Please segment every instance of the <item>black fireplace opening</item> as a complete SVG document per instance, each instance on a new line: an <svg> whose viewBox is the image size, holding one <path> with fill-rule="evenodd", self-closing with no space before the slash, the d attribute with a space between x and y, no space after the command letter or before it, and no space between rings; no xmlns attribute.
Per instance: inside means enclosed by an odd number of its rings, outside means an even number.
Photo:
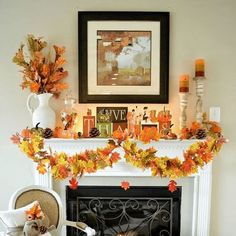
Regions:
<svg viewBox="0 0 236 236"><path fill-rule="evenodd" d="M132 187L126 191L118 186L79 186L75 191L66 186L66 209L67 219L73 221L82 221L96 230L96 236L180 236L181 202L181 187L178 187L176 191L172 193L169 191L167 187L145 186L138 186ZM67 236L86 236L86 233L72 227L67 227Z"/></svg>

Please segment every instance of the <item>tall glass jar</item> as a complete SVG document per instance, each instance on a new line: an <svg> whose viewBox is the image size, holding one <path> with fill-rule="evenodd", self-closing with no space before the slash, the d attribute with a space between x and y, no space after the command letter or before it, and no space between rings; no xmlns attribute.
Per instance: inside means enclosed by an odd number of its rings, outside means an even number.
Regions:
<svg viewBox="0 0 236 236"><path fill-rule="evenodd" d="M60 113L61 120L63 124L64 130L68 130L69 131L75 132L74 127L75 129L75 124L77 117L78 114L76 109L74 107L75 102L76 104L76 99L71 96L71 94L67 94L64 100L64 106Z"/></svg>

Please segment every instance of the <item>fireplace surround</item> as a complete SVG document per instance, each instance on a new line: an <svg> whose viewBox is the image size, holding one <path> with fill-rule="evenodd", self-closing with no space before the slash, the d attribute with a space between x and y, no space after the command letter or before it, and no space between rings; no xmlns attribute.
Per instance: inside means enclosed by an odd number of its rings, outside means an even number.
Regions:
<svg viewBox="0 0 236 236"><path fill-rule="evenodd" d="M169 192L167 187L147 186L139 186L131 187L127 192L117 186L81 186L76 190L71 190L67 185L66 192L66 212L68 220L78 221L82 221L89 225L96 230L97 235L104 236L132 235L139 236L180 236L180 216L181 194L181 186L173 193ZM86 236L78 230L68 227L67 230L67 236L75 236L77 235Z"/></svg>
<svg viewBox="0 0 236 236"><path fill-rule="evenodd" d="M194 176L178 180L178 185L182 186L181 222L181 236L209 236L211 196L212 166L209 163ZM93 185L120 186L120 182L125 179L131 182L132 186L141 185L154 186L165 185L168 183L167 179L162 179L155 177L150 177L151 173L148 171L143 171L132 166L127 163L122 159L112 168L107 168L92 174L86 175L79 181L79 186L88 185ZM82 139L78 140L52 139L46 140L45 146L50 146L53 150L60 152L63 151L72 154L84 151L86 149L95 149L104 145L106 145L107 140L98 138L99 139ZM158 142L152 142L148 144L158 150L158 154L162 155L166 155L173 158L177 156L181 157L183 153L195 140L161 140ZM40 176L34 167L35 179L35 184L52 187L57 191L66 205L65 192L65 187L68 183L65 181L52 181L51 175L48 173ZM138 146L142 146L141 142ZM120 154L123 154L121 149Z"/></svg>

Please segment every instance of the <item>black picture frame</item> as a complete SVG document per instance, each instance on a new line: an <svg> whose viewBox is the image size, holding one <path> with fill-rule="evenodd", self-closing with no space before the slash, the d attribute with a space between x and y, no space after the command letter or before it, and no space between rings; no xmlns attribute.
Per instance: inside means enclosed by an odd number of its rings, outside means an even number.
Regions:
<svg viewBox="0 0 236 236"><path fill-rule="evenodd" d="M82 12L78 12L78 44L79 92L79 102L82 103L168 103L169 95L169 20L170 16L169 12L105 12L86 11ZM101 93L97 92L91 94L88 90L89 86L91 86L91 79L96 80L96 78L87 74L91 72L91 64L89 60L95 60L91 53L88 55L91 45L90 40L94 41L93 37L89 36L91 25L100 25L104 23L113 24L124 24L128 22L128 23L137 25L142 24L148 26L151 24L157 25L159 31L158 35L159 39L157 45L159 49L157 57L152 56L151 60L155 60L157 58L159 69L158 68L159 80L157 77L158 88L159 92L150 94L147 90L147 93L145 92L146 86L139 86L143 88L143 94L136 94L135 90L138 87L132 86L131 89L128 86L124 89L130 89L130 94ZM155 45L154 39L151 45ZM150 70L155 69L150 66ZM98 69L92 67L92 69Z"/></svg>

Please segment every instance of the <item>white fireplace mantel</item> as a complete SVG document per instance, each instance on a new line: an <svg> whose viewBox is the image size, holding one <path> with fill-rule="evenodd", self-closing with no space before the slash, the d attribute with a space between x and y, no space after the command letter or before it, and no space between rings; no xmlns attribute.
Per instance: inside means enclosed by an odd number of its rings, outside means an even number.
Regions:
<svg viewBox="0 0 236 236"><path fill-rule="evenodd" d="M209 236L211 196L212 175L211 168L211 164L208 164L205 168L199 170L198 174L194 175L188 178L194 178L193 208L192 223L192 232L188 236ZM77 140L63 139L49 139L45 141L45 146L50 148L54 151L60 152L61 151L71 154L79 153L88 149L95 149L106 145L107 139L94 138L92 139L81 139ZM86 175L86 177L92 176L109 177L137 177L137 176L145 178L152 174L148 171L143 171L125 162L124 158L123 158L111 168L109 167L92 174ZM139 147L143 146L143 148L151 146L158 150L158 156L166 156L175 158L176 156L183 157L183 151L187 149L195 140L162 140L157 142L152 142L146 146L139 142ZM49 173L40 176L35 170L35 184L52 187L52 179ZM119 150L120 154L123 155L122 150Z"/></svg>

